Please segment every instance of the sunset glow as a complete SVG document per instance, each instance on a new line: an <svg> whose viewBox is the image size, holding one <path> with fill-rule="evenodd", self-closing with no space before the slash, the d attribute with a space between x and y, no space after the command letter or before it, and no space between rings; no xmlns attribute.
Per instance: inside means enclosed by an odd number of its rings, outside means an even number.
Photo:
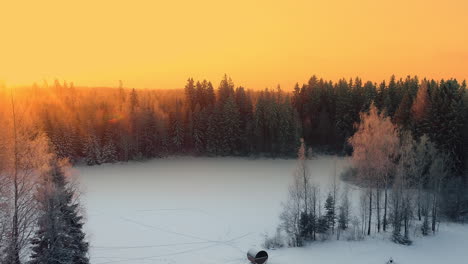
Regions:
<svg viewBox="0 0 468 264"><path fill-rule="evenodd" d="M140 88L182 88L187 78L208 79L218 82L226 72L239 84L256 90L279 85L290 90L295 82L306 82L312 74L333 80L357 76L374 81L386 80L392 74L403 77L410 74L423 77L467 79L468 75L468 2L461 0L437 1L433 0L357 1L263 1L222 1L216 0L176 1L53 1L4 1L1 5L0 79L8 85L26 85L56 78L87 86L118 86L118 80L123 80L125 86Z"/></svg>

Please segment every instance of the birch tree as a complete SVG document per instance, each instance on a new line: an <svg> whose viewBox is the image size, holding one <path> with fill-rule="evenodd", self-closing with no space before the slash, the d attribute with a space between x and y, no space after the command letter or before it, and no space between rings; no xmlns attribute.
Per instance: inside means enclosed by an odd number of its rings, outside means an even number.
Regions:
<svg viewBox="0 0 468 264"><path fill-rule="evenodd" d="M6 212L5 220L4 251L4 258L2 263L11 264L20 264L24 256L25 250L29 242L30 236L33 230L36 217L36 207L34 199L38 174L47 169L48 160L51 156L49 150L49 143L46 137L43 133L32 130L30 125L28 125L28 110L26 106L17 107L12 91L9 117L3 136L4 147L1 153L2 166L0 173L4 186L4 212Z"/></svg>
<svg viewBox="0 0 468 264"><path fill-rule="evenodd" d="M390 174L394 167L394 159L398 144L398 136L396 126L391 122L390 118L379 112L372 102L368 113L361 113L361 121L358 126L357 132L348 140L353 148L352 163L358 172L359 182L364 188L367 188L369 205L368 224L368 229L367 234L370 235L371 231L372 211L373 205L374 189L375 189L378 229L380 232L380 190L384 188L384 205L383 228L385 232L387 224L388 190L390 184Z"/></svg>
<svg viewBox="0 0 468 264"><path fill-rule="evenodd" d="M307 166L306 148L305 145L304 140L301 140L301 145L298 151L298 163L293 175L293 182L289 188L289 195L288 200L284 205L284 209L280 217L282 221L283 228L291 238L291 246L302 246L303 234L301 234L301 226L309 226L311 221L315 221L310 216L310 203L313 203L312 211L315 212L315 203L316 201L314 193L312 189L309 170Z"/></svg>

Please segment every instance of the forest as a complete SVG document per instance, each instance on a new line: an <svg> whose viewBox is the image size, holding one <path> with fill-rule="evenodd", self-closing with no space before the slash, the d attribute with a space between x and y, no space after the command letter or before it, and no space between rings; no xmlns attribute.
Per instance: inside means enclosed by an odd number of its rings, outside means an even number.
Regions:
<svg viewBox="0 0 468 264"><path fill-rule="evenodd" d="M468 98L465 81L420 79L416 76L397 79L394 75L381 83L364 82L359 78L331 81L312 76L306 84L296 84L292 90L273 89L254 90L235 85L226 74L216 87L209 81L188 79L183 90L129 89L120 81L118 87L78 87L71 83L58 81L14 89L0 88L1 147L0 174L2 181L0 187L0 256L6 263L19 264L32 246L31 263L41 263L50 258L65 259L74 263L88 263L88 243L82 230L83 224L78 196L71 179L66 176L73 164L95 165L174 156L231 156L281 158L298 158L298 165L284 210L280 228L287 232L289 246L302 246L305 242L340 234L353 227L354 236L371 233L371 226L377 225L378 233L392 228L392 239L399 244L411 244L410 229L416 219L421 223L421 234L435 233L440 220L463 222L468 218L468 198L466 194L468 155ZM313 153L328 153L351 157L353 167L341 177L363 189L361 211L351 213L345 194L327 193L325 203L321 204L319 187L310 183L306 160L313 157ZM56 241L57 250L50 247L51 239Z"/></svg>
<svg viewBox="0 0 468 264"><path fill-rule="evenodd" d="M117 88L96 88L76 87L71 83L55 81L54 85L34 85L17 91L19 100L28 106L29 115L33 115L34 126L47 134L60 158L69 158L72 162L85 161L88 165L176 155L294 157L302 137L306 145L318 151L342 154L349 154L353 151L348 140L356 131L361 112L367 112L373 101L379 112L384 113L400 131L410 131L416 140L426 134L443 152L449 152L454 161L457 172L461 173L465 168L468 145L468 115L466 83L455 80L419 80L416 76L398 79L394 76L380 83L364 82L359 78L334 82L312 76L307 83L295 86L293 90L287 92L280 89L251 90L236 86L226 74L215 90L211 82L188 79L184 90L125 89L121 81ZM2 104L7 105L9 98L9 90L2 89Z"/></svg>

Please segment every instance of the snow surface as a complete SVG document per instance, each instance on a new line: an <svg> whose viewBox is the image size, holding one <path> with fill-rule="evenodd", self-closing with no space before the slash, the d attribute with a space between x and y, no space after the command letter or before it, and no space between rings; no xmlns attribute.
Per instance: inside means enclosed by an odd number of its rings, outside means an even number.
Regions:
<svg viewBox="0 0 468 264"><path fill-rule="evenodd" d="M87 211L87 232L91 241L91 264L121 263L126 264L153 263L176 264L208 264L247 263L246 253L250 247L260 248L263 241L263 233L273 234L278 226L281 202L285 201L295 166L296 160L224 158L169 158L148 161L86 167L78 167L83 193L82 200ZM416 239L413 246L408 247L397 245L382 237L376 237L361 241L331 241L316 243L304 248L270 250L269 264L320 263L362 263L383 264L391 257L398 263L420 263L429 264L468 263L468 227L459 225L441 225L439 234L435 237ZM324 193L330 188L335 170L338 175L348 164L347 160L330 156L321 156L309 162L313 180L320 185Z"/></svg>

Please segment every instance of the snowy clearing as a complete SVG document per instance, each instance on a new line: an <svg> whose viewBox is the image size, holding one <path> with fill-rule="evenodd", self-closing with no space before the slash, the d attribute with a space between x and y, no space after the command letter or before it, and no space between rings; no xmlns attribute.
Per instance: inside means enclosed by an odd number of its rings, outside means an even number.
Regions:
<svg viewBox="0 0 468 264"><path fill-rule="evenodd" d="M286 198L296 161L275 159L209 158L168 158L148 161L78 168L84 193L82 199L87 211L88 220L86 230L91 241L91 260L92 264L119 263L125 264L152 263L178 263L205 264L248 263L245 254L250 247L261 247L264 232L272 234L279 223L281 204ZM415 239L413 246L408 247L397 245L382 237L376 237L362 241L335 241L319 242L304 248L270 250L269 264L320 263L385 263L391 255L397 263L461 263L468 258L468 226L444 225L440 227L441 232L437 236L424 239ZM324 194L333 180L335 162L337 175L349 164L345 159L328 156L323 156L309 161L312 177L321 187Z"/></svg>

